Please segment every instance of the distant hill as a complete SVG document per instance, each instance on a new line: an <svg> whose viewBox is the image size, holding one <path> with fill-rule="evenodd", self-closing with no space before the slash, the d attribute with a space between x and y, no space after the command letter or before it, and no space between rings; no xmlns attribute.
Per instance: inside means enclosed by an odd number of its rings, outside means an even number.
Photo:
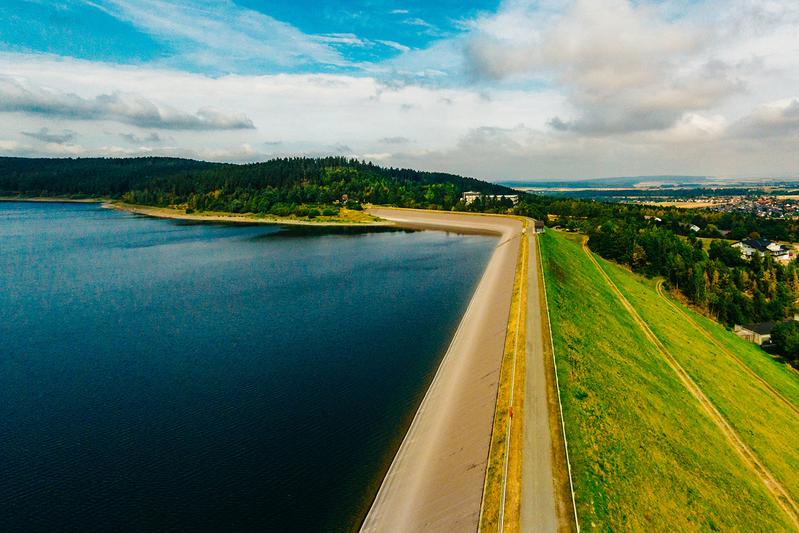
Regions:
<svg viewBox="0 0 799 533"><path fill-rule="evenodd" d="M313 158L285 158L250 164L221 164L186 159L149 157L145 158L99 158L53 159L0 158L0 194L17 194L35 196L105 197L120 198L132 203L161 206L180 205L193 209L239 212L285 212L306 204L326 205L346 201L414 207L449 209L459 203L463 192L473 190L488 194L514 194L513 190L504 186L466 177L443 173L381 167L374 164L341 157Z"/></svg>
<svg viewBox="0 0 799 533"><path fill-rule="evenodd" d="M634 187L640 184L652 184L656 183L666 185L696 185L709 183L710 177L706 176L677 176L661 175L656 176L614 177L585 179L581 180L559 180L555 181L545 180L540 180L517 182L502 182L502 184L511 187L536 187L559 188L579 188Z"/></svg>

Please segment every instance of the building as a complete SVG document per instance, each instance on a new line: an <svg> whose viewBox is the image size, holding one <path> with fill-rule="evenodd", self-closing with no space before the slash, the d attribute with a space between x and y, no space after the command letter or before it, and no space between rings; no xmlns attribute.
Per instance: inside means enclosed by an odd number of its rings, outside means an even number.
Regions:
<svg viewBox="0 0 799 533"><path fill-rule="evenodd" d="M689 230L693 232L698 232L702 229L700 227L694 224L692 224L689 226Z"/></svg>
<svg viewBox="0 0 799 533"><path fill-rule="evenodd" d="M514 206L519 202L519 195L512 194L510 195L485 195L479 192L473 191L468 191L463 193L462 198L464 202L468 205L472 203L476 200L480 198L485 198L497 200L506 199L510 199Z"/></svg>
<svg viewBox="0 0 799 533"><path fill-rule="evenodd" d="M792 260L794 256L793 252L785 246L765 238L760 238L756 239L748 239L732 244L733 247L740 249L742 258L749 259L756 253L762 256L769 255L779 262L786 263Z"/></svg>
<svg viewBox="0 0 799 533"><path fill-rule="evenodd" d="M462 198L467 205L473 203L477 199L482 198L482 193L474 191L467 191L463 193Z"/></svg>
<svg viewBox="0 0 799 533"><path fill-rule="evenodd" d="M734 325L734 333L741 338L749 341L761 346L771 344L771 332L778 322L764 322L762 323L758 323L739 325Z"/></svg>
<svg viewBox="0 0 799 533"><path fill-rule="evenodd" d="M768 346L771 342L771 334L775 326L784 322L790 322L790 319L782 322L767 322L739 325L735 325L733 330L735 334L741 338L762 346ZM792 321L799 321L799 313L795 313Z"/></svg>

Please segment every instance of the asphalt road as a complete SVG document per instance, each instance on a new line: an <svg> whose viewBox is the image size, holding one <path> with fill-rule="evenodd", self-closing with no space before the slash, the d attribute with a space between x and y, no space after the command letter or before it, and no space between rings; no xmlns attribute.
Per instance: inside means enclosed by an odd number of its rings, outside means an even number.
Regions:
<svg viewBox="0 0 799 533"><path fill-rule="evenodd" d="M544 326L539 301L541 290L538 274L538 252L534 236L530 236L526 328L526 369L524 393L523 423L522 474L520 525L523 532L558 532L558 515L553 467L553 441L549 420L544 343L542 332Z"/></svg>

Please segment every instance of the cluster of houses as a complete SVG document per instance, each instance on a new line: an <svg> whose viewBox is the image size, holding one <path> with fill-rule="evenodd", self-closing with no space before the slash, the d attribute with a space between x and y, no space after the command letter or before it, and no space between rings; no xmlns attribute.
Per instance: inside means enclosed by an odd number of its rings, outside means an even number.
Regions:
<svg viewBox="0 0 799 533"><path fill-rule="evenodd" d="M763 256L771 256L777 261L784 264L789 262L794 259L794 254L791 249L783 245L765 238L760 238L756 239L749 239L734 243L732 246L739 249L743 258L750 259L756 254Z"/></svg>
<svg viewBox="0 0 799 533"><path fill-rule="evenodd" d="M752 196L736 196L724 198L716 198L716 204L710 208L722 212L736 212L752 214L760 218L780 219L794 217L799 215L799 202L790 197L770 196L750 197Z"/></svg>

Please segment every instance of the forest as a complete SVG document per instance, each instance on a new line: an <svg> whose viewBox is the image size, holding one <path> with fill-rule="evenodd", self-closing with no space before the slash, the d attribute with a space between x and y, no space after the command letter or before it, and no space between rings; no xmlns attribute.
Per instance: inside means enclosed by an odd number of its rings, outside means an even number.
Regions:
<svg viewBox="0 0 799 533"><path fill-rule="evenodd" d="M166 158L27 159L21 158L0 158L0 194L19 194L33 196L107 197L136 204L204 211L306 216L314 211L333 210L342 205L357 209L363 203L450 210L456 207L465 208L460 199L463 192L470 190L491 194L513 194L512 189L483 181L450 174L381 167L371 163L339 157L315 158L294 157L249 164L235 165ZM483 211L500 210L506 213L508 206L499 202L488 202L479 206Z"/></svg>

